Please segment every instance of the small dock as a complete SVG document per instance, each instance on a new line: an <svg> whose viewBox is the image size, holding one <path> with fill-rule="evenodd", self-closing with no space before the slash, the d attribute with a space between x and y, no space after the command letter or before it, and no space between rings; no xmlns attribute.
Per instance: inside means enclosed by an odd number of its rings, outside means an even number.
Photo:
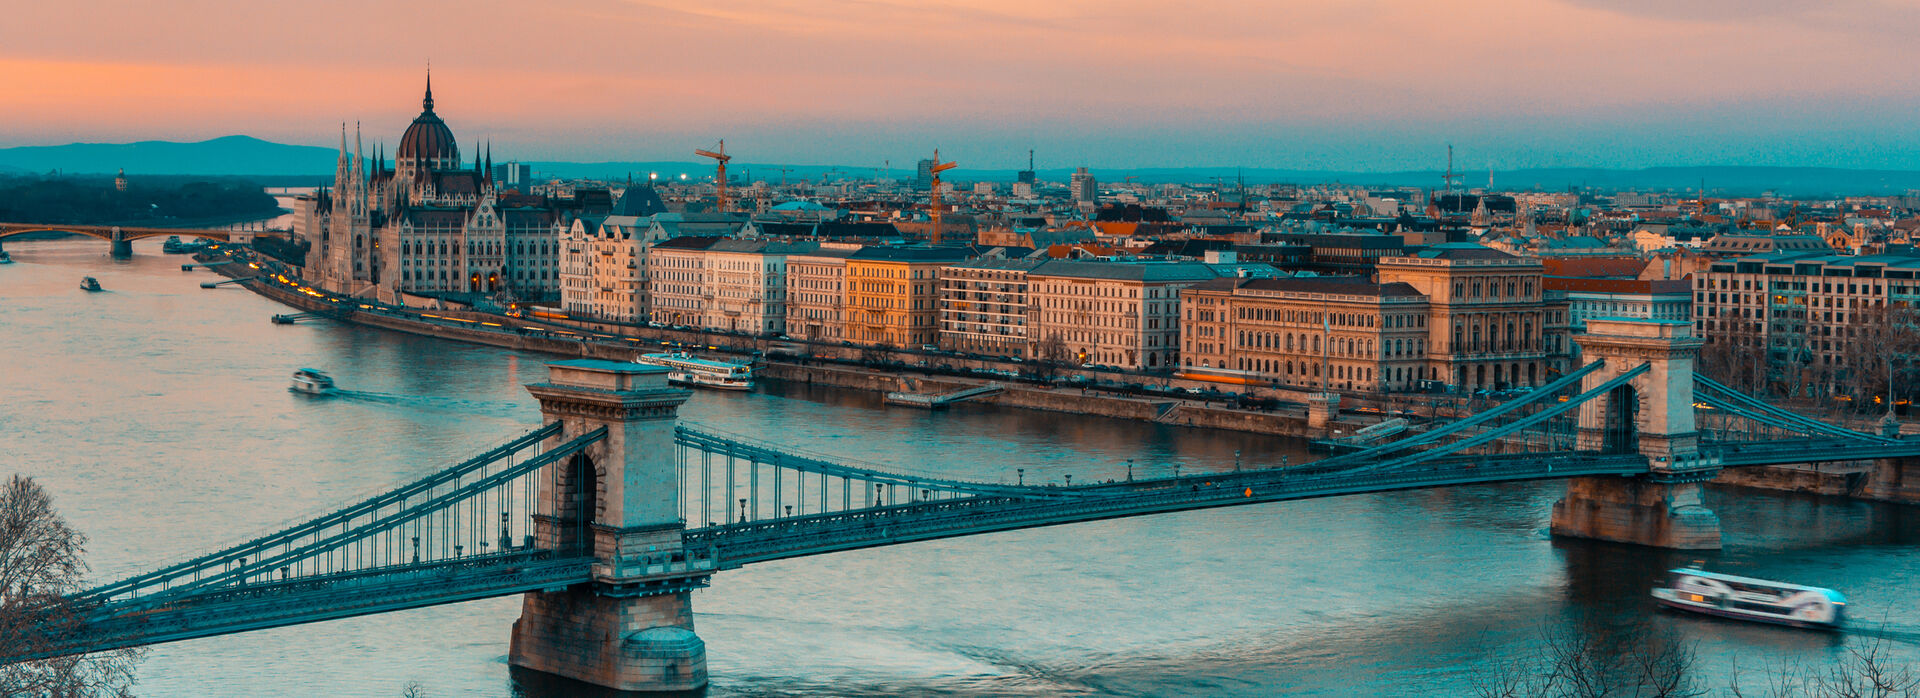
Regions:
<svg viewBox="0 0 1920 698"><path fill-rule="evenodd" d="M1314 450L1332 451L1355 450L1365 448L1405 432L1409 425L1406 419L1392 418L1369 426L1361 428L1344 437L1311 440L1310 445Z"/></svg>
<svg viewBox="0 0 1920 698"><path fill-rule="evenodd" d="M258 277L241 277L237 278L232 278L219 281L202 282L199 287L205 289L210 289L225 285L238 284L253 280Z"/></svg>
<svg viewBox="0 0 1920 698"><path fill-rule="evenodd" d="M198 262L182 264L181 271L191 271L197 268L211 268L217 266L231 264L231 259L211 262Z"/></svg>
<svg viewBox="0 0 1920 698"><path fill-rule="evenodd" d="M938 394L899 391L887 393L883 401L889 404L930 409L942 409L955 402L997 394L1003 391L1003 386L997 382Z"/></svg>
<svg viewBox="0 0 1920 698"><path fill-rule="evenodd" d="M325 316L319 313L311 312L300 312L302 313L282 314L276 314L271 317L272 324L294 324L300 321L307 321L324 318Z"/></svg>

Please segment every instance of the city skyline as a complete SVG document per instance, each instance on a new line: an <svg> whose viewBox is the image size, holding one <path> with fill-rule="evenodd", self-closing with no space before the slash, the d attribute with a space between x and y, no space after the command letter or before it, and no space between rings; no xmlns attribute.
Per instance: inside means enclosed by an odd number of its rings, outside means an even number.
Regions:
<svg viewBox="0 0 1920 698"><path fill-rule="evenodd" d="M503 5L456 13L429 7L314 7L205 2L194 12L93 2L20 8L0 37L0 88L16 101L1 146L210 138L239 133L281 142L328 146L341 121L359 121L375 140L391 140L414 113L426 65L433 61L440 110L463 136L490 140L512 158L539 160L680 160L717 139L754 161L906 167L938 146L970 168L1020 169L1031 147L1041 168L1232 166L1383 171L1438 168L1452 142L1460 169L1736 165L1920 169L1920 138L1910 124L1920 93L1900 80L1898 41L1859 41L1858 31L1897 37L1920 16L1912 3L1712 3L1672 9L1645 2L1531 2L1502 7L1443 7L1393 0L1331 7L1214 7L1175 13L1151 4L867 3L729 3L688 10L650 3L581 1L547 5Z"/></svg>

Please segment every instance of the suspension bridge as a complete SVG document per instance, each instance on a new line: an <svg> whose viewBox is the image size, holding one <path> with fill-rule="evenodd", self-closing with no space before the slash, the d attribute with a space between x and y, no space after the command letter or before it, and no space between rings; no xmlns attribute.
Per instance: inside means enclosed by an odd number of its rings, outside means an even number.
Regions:
<svg viewBox="0 0 1920 698"><path fill-rule="evenodd" d="M706 684L705 645L694 631L689 591L711 584L715 573L755 563L959 536L1172 512L1412 489L1568 478L1568 495L1553 507L1554 533L1674 548L1718 548L1720 522L1699 502L1699 485L1729 467L1920 456L1920 441L1850 430L1792 413L1692 373L1699 342L1686 323L1594 319L1581 345L1592 362L1525 396L1382 443L1309 463L1060 486L959 479L866 463L677 422L677 409L690 393L667 385L662 368L581 359L550 363L548 380L527 387L542 406L544 425L464 462L290 528L73 595L78 622L53 633L30 655L0 658L12 661L190 639L508 595L525 595L508 657L516 665L622 690L692 690Z"/></svg>

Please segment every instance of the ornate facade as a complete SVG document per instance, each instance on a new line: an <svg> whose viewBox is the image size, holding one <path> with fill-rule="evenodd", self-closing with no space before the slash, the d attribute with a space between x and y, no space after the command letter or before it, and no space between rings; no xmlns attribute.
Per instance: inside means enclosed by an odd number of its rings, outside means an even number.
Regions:
<svg viewBox="0 0 1920 698"><path fill-rule="evenodd" d="M435 112L429 77L420 114L404 132L390 168L383 151L366 160L358 131L350 154L344 127L333 187L303 198L297 216L301 235L312 244L305 275L332 291L398 303L405 294L441 295L477 294L521 300L551 299L559 295L559 210L546 198L496 189L488 173L491 165L476 152L471 169L463 165L452 131Z"/></svg>

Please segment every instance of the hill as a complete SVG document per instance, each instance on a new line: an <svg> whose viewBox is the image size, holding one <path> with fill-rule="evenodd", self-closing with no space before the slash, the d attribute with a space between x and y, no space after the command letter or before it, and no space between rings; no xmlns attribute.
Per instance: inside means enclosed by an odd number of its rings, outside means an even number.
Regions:
<svg viewBox="0 0 1920 698"><path fill-rule="evenodd" d="M320 147L279 144L247 136L236 135L192 143L149 141L122 144L82 143L54 146L26 146L0 149L0 170L39 173L55 170L75 174L111 174L123 168L132 174L237 175L320 175L333 173L337 150Z"/></svg>

